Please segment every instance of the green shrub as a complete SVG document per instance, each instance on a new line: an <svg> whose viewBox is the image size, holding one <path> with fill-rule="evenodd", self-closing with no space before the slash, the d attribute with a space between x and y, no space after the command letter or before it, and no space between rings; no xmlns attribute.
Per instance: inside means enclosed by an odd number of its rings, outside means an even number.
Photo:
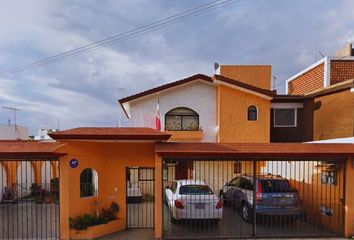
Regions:
<svg viewBox="0 0 354 240"><path fill-rule="evenodd" d="M70 217L69 218L69 227L72 229L78 230L82 230L87 229L87 227L103 224L105 224L109 221L111 221L117 219L116 217L116 213L118 213L119 209L118 203L112 202L111 207L106 209L103 208L100 216L97 216L89 214L84 214L83 216L79 216L74 219Z"/></svg>

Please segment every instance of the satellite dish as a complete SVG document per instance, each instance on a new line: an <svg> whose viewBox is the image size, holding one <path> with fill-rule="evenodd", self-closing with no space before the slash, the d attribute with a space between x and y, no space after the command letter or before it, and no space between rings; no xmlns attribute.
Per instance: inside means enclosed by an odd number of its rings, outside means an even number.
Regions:
<svg viewBox="0 0 354 240"><path fill-rule="evenodd" d="M217 71L219 69L220 65L216 62L214 64L214 70Z"/></svg>

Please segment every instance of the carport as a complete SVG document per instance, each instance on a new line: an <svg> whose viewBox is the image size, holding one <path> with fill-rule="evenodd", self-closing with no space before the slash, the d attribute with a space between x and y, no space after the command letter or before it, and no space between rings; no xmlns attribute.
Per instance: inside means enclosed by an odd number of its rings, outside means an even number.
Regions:
<svg viewBox="0 0 354 240"><path fill-rule="evenodd" d="M326 237L349 236L352 230L350 224L354 221L352 209L347 207L353 202L352 189L345 183L352 181L354 149L353 144L319 144L297 143L271 143L229 144L207 143L157 143L156 148L156 223L156 237L162 237L166 239L180 239L203 238L207 239L226 238L303 237ZM222 218L218 221L212 221L208 219L193 219L196 212L187 213L187 217L178 221L171 218L171 205L167 205L166 189L179 179L202 180L207 184L215 195L224 201ZM263 179L274 181L279 179L289 184L289 191L283 194L276 192L266 192L265 188L256 186L253 182L259 182L263 183ZM233 185L232 181L240 177L250 181L249 186ZM248 205L250 212L250 219L244 220L242 213L243 205ZM223 194L231 190L237 193L234 198L226 200ZM188 208L188 203L182 201L186 210L194 208L192 203ZM247 201L239 201L241 193L247 197ZM291 208L302 209L290 215ZM271 201L273 209L268 206L266 201ZM266 211L261 211L262 207L266 207ZM285 197L289 198L285 204Z"/></svg>
<svg viewBox="0 0 354 240"><path fill-rule="evenodd" d="M60 145L56 143L50 142L18 141L0 141L0 227L0 239L59 239L59 157L65 154L54 152Z"/></svg>

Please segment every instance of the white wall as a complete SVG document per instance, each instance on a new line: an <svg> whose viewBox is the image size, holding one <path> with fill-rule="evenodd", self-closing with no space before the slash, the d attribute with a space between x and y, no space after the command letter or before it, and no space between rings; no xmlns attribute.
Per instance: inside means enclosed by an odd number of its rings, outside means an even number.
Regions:
<svg viewBox="0 0 354 240"><path fill-rule="evenodd" d="M30 194L30 188L32 184L33 183L34 183L35 176L34 173L34 169L32 165L29 161L22 161L19 165L17 169L17 180L16 178L17 185L18 197L20 198L26 196Z"/></svg>
<svg viewBox="0 0 354 240"><path fill-rule="evenodd" d="M216 91L214 85L200 81L196 81L169 89L159 94L154 94L132 101L129 106L130 120L130 127L148 127L155 128L155 124L157 100L159 97L160 107L161 130L164 130L164 117L167 112L178 107L186 107L196 111L199 115L199 122L200 126L203 130L204 136L202 141L207 142L215 142L216 138Z"/></svg>
<svg viewBox="0 0 354 240"><path fill-rule="evenodd" d="M18 125L17 124L16 129L14 125L0 125L0 140L19 140L17 139L24 140L28 140L28 128L26 128Z"/></svg>
<svg viewBox="0 0 354 240"><path fill-rule="evenodd" d="M0 162L0 202L1 202L3 195L5 186L6 188L7 186L7 173L5 168Z"/></svg>
<svg viewBox="0 0 354 240"><path fill-rule="evenodd" d="M41 180L42 188L47 190L48 192L50 189L50 182L53 177L53 169L50 161L45 161L42 166L41 171Z"/></svg>

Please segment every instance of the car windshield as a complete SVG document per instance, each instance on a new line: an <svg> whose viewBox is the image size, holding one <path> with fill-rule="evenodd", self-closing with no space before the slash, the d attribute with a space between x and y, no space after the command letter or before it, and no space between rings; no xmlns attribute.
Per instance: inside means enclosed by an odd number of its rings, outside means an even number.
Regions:
<svg viewBox="0 0 354 240"><path fill-rule="evenodd" d="M213 194L212 190L207 186L205 185L185 185L180 187L179 192L182 195L209 195Z"/></svg>
<svg viewBox="0 0 354 240"><path fill-rule="evenodd" d="M292 190L287 180L261 180L262 190L263 193L272 193L287 192L291 192Z"/></svg>

